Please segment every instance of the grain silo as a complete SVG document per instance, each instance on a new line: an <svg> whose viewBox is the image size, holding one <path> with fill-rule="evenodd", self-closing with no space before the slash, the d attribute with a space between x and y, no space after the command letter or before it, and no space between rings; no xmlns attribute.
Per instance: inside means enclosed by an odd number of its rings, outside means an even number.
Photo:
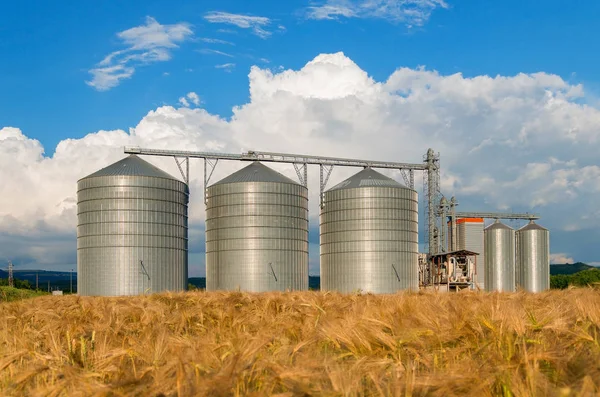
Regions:
<svg viewBox="0 0 600 397"><path fill-rule="evenodd" d="M256 292L279 290L308 290L308 189L259 162L254 162L209 187L207 191L206 246L207 290L238 290Z"/></svg>
<svg viewBox="0 0 600 397"><path fill-rule="evenodd" d="M366 168L358 173L325 192L324 203L320 218L320 236L321 290L333 290L346 293L360 290L365 292L382 293L393 293L400 290L411 289L418 290L418 199L417 192L402 185L370 168Z"/></svg>
<svg viewBox="0 0 600 397"><path fill-rule="evenodd" d="M484 237L484 218L458 218L456 221L456 236L452 237L456 243L456 250L466 250L475 252L479 254L476 258L476 265L475 269L476 275L475 280L477 288L485 289L485 264ZM452 233L451 227L449 231L451 235Z"/></svg>
<svg viewBox="0 0 600 397"><path fill-rule="evenodd" d="M78 271L77 283L79 295L99 295L112 296L151 293L167 290L178 291L187 289L188 263L188 220L187 216L189 193L187 185L135 155L131 155L78 181L77 267Z"/></svg>
<svg viewBox="0 0 600 397"><path fill-rule="evenodd" d="M516 286L526 291L531 292L540 292L549 289L550 285L550 270L549 231L535 223L534 221L530 221L530 223L516 232L516 248L517 252L516 271Z"/></svg>
<svg viewBox="0 0 600 397"><path fill-rule="evenodd" d="M484 229L484 240L485 262L484 270L485 278L485 287L487 291L496 291L511 292L515 291L515 230L497 220L494 223Z"/></svg>

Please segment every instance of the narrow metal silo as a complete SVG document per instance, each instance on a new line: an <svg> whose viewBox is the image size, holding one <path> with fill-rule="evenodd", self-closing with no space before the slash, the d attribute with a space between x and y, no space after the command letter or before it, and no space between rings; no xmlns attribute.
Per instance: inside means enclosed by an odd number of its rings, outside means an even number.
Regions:
<svg viewBox="0 0 600 397"><path fill-rule="evenodd" d="M375 293L393 293L400 290L418 289L418 199L417 192L408 188L370 168L366 168L358 173L325 192L324 203L320 218L320 239L321 289L345 292L353 292L358 290Z"/></svg>
<svg viewBox="0 0 600 397"><path fill-rule="evenodd" d="M494 223L484 229L485 273L485 289L488 291L494 291L511 292L515 291L515 230L497 220Z"/></svg>
<svg viewBox="0 0 600 397"><path fill-rule="evenodd" d="M516 232L516 248L517 252L516 271L516 285L526 291L531 292L540 292L550 288L550 262L549 231L535 223L534 221L530 221L530 223Z"/></svg>
<svg viewBox="0 0 600 397"><path fill-rule="evenodd" d="M254 292L281 290L308 290L308 189L259 162L253 163L207 188L206 247L207 290L240 290Z"/></svg>
<svg viewBox="0 0 600 397"><path fill-rule="evenodd" d="M458 218L455 223L456 237L453 237L457 250L467 250L475 252L479 254L475 259L475 270L476 274L475 281L478 288L485 289L485 258L486 254L484 248L484 218Z"/></svg>
<svg viewBox="0 0 600 397"><path fill-rule="evenodd" d="M77 283L79 295L102 295L106 296L133 295L163 291L179 291L187 289L188 269L188 207L189 193L187 185L135 155L131 155L78 181L77 266L78 272Z"/></svg>

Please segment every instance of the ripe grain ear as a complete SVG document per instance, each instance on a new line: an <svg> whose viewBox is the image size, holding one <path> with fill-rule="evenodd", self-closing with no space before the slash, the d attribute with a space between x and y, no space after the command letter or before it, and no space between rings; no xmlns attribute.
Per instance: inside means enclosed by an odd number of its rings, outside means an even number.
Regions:
<svg viewBox="0 0 600 397"><path fill-rule="evenodd" d="M123 298L57 297L49 296L0 304L0 389L7 395L102 395L110 392L120 395L336 395L553 395L568 387L573 394L598 393L600 370L596 364L600 358L600 294L591 287L540 293L402 293L386 295L297 292L255 294L236 292L209 292L195 291Z"/></svg>

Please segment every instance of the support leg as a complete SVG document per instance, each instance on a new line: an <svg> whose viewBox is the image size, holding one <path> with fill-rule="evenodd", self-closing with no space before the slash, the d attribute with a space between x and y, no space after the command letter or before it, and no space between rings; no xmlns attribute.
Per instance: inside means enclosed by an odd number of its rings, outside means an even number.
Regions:
<svg viewBox="0 0 600 397"><path fill-rule="evenodd" d="M205 204L207 204L208 196L207 191L208 185L218 162L218 159L212 160L214 159L206 159L205 157L204 162L204 198Z"/></svg>

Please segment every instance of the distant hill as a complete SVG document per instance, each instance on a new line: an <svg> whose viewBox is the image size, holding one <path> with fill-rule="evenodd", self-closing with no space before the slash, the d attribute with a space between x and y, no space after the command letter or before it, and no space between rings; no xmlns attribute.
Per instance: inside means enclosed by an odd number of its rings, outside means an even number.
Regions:
<svg viewBox="0 0 600 397"><path fill-rule="evenodd" d="M205 289L206 287L206 278L202 277L192 277L188 278L188 283L193 285L197 288L201 289Z"/></svg>
<svg viewBox="0 0 600 397"><path fill-rule="evenodd" d="M584 270L593 269L594 267L581 262L570 264L551 264L550 269L550 275L570 275Z"/></svg>
<svg viewBox="0 0 600 397"><path fill-rule="evenodd" d="M28 270L20 270L14 270L14 277L21 280L25 280L29 281L31 285L35 287L36 277L37 273L39 288L45 290L48 288L48 282L50 282L50 289L61 289L65 291L70 291L70 279L71 273L62 271ZM580 262L572 264L552 264L550 267L550 275L571 275L584 270L593 269L595 267ZM205 277L190 277L187 282L203 290L206 288L206 281ZM309 289L314 290L319 290L320 286L320 276L309 276ZM77 277L76 272L72 272L74 293L77 287ZM8 278L8 274L5 270L0 270L0 279L4 279Z"/></svg>
<svg viewBox="0 0 600 397"><path fill-rule="evenodd" d="M13 272L14 278L20 280L27 280L35 289L36 281L36 273L38 278L38 285L39 289L44 290L48 289L53 290L57 289L65 291L70 291L71 283L71 273L62 271L30 270L32 269L15 269ZM72 274L73 292L76 292L77 288L77 276L75 270ZM8 272L0 270L0 279L8 279Z"/></svg>
<svg viewBox="0 0 600 397"><path fill-rule="evenodd" d="M65 280L69 280L72 272L64 271L54 271L23 269L14 269L14 277L21 279L31 280L35 281L36 275L37 274L40 281ZM77 274L74 270L72 274L74 281Z"/></svg>

